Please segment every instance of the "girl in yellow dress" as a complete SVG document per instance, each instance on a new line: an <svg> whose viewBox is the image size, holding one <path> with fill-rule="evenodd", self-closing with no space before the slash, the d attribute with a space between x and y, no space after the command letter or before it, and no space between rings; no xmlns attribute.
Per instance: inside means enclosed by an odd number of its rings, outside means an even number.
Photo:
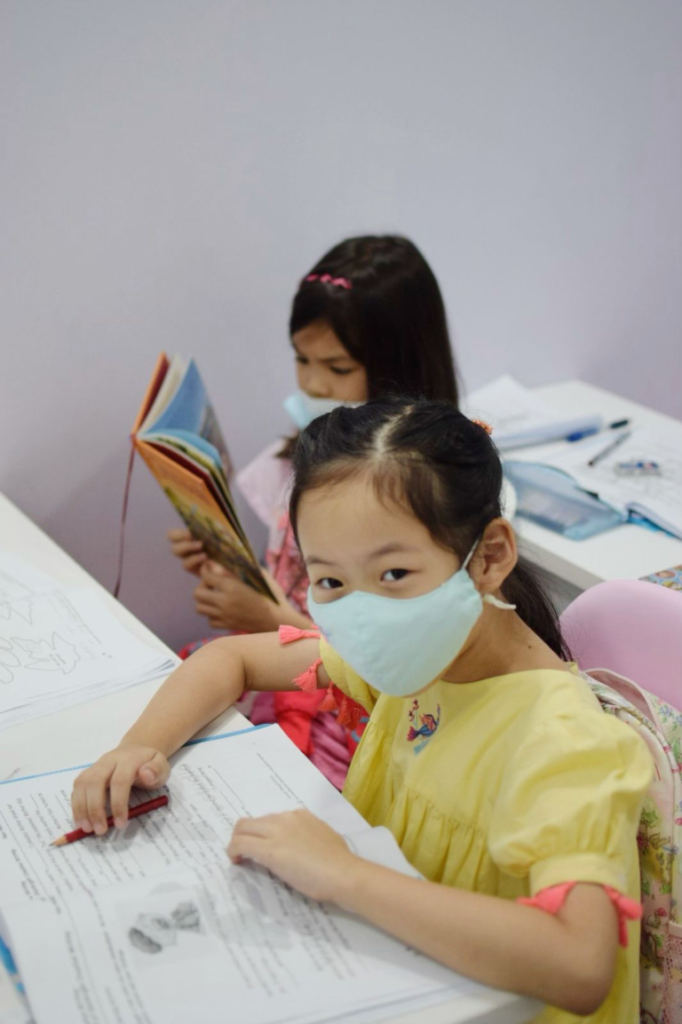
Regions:
<svg viewBox="0 0 682 1024"><path fill-rule="evenodd" d="M223 638L198 651L169 678L119 745L78 777L73 794L74 821L97 835L106 831L105 795L119 827L125 824L130 786L156 787L167 780L171 753L249 689L329 688L328 703L354 699L371 715L350 770L344 794L372 825L386 825L425 880L411 879L355 856L337 834L306 811L240 821L227 848L231 860L259 862L309 897L336 902L454 969L478 981L537 998L547 1005L537 1021L566 1024L579 1018L598 1024L636 1024L638 1017L639 876L636 835L642 800L651 777L650 759L640 739L621 722L604 714L565 651L553 611L527 568L519 565L514 532L500 510L501 464L488 432L446 403L395 399L333 412L314 421L302 434L294 456L295 481L290 512L311 581L308 606L325 639L287 626L276 634Z"/></svg>

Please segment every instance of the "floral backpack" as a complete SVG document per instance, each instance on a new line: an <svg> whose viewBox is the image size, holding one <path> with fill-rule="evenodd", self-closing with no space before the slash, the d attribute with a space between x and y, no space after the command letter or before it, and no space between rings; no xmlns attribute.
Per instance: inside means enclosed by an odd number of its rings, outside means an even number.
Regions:
<svg viewBox="0 0 682 1024"><path fill-rule="evenodd" d="M648 747L654 763L655 776L645 797L637 840L639 847L643 911L640 956L640 1024L682 1024L682 855L682 713L628 679L608 670L595 669L583 674L606 713L615 715L636 730Z"/></svg>

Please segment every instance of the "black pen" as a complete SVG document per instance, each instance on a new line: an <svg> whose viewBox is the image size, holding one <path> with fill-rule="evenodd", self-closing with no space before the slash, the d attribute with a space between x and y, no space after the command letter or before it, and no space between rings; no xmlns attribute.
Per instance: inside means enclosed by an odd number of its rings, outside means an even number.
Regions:
<svg viewBox="0 0 682 1024"><path fill-rule="evenodd" d="M614 450L631 436L632 432L631 430L626 430L588 461L587 466L592 467L600 462Z"/></svg>

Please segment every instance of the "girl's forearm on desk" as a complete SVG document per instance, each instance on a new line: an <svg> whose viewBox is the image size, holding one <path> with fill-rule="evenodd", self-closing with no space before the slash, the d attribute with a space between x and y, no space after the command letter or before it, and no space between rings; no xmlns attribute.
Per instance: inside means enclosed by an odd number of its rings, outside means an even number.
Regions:
<svg viewBox="0 0 682 1024"><path fill-rule="evenodd" d="M140 717L122 739L120 746L138 745L153 748L168 757L207 724L239 700L245 689L262 690L290 690L298 688L293 681L316 660L320 641L309 638L281 647L277 633L270 633L221 638L206 644L172 673L158 691ZM330 679L321 665L317 670L318 684L325 687Z"/></svg>
<svg viewBox="0 0 682 1024"><path fill-rule="evenodd" d="M197 732L238 700L243 693L245 682L245 669L239 647L232 638L222 638L211 642L199 650L175 670L162 685L138 719L121 740L121 746L137 745L153 747L168 757Z"/></svg>
<svg viewBox="0 0 682 1024"><path fill-rule="evenodd" d="M484 984L526 995L577 1014L593 1013L607 995L614 975L617 933L615 911L601 887L584 884L575 887L558 916L510 901L406 877L358 858L354 869L346 875L336 901L454 970Z"/></svg>

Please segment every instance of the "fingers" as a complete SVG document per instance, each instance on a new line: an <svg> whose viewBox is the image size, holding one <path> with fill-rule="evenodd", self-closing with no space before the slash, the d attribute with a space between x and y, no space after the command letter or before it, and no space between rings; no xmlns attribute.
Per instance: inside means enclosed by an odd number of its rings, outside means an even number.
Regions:
<svg viewBox="0 0 682 1024"><path fill-rule="evenodd" d="M175 528L167 530L167 538L171 543L194 540L190 531L186 528Z"/></svg>
<svg viewBox="0 0 682 1024"><path fill-rule="evenodd" d="M272 848L269 840L257 836L241 835L234 834L227 848L227 855L233 863L241 863L243 859L248 859L267 867L272 855Z"/></svg>
<svg viewBox="0 0 682 1024"><path fill-rule="evenodd" d="M76 779L72 795L72 811L75 824L84 831L102 835L108 829L106 806L108 789L112 816L116 827L122 828L128 820L128 809L131 787L137 785L147 788L158 788L166 782L170 773L170 766L164 755L149 748L137 748L133 750L119 749L105 756Z"/></svg>
<svg viewBox="0 0 682 1024"><path fill-rule="evenodd" d="M244 818L240 819L235 826L233 835L246 835L262 837L266 837L271 836L276 828L278 823L284 815L282 814L272 814L258 817Z"/></svg>
<svg viewBox="0 0 682 1024"><path fill-rule="evenodd" d="M138 773L136 764L133 760L117 765L110 782L110 797L111 813L114 819L115 828L123 828L128 820L128 815L130 791Z"/></svg>
<svg viewBox="0 0 682 1024"><path fill-rule="evenodd" d="M250 859L267 867L272 868L281 844L281 840L288 830L297 825L297 821L304 812L295 811L266 815L254 818L242 818L237 822L227 849L228 856L235 864L245 859Z"/></svg>
<svg viewBox="0 0 682 1024"><path fill-rule="evenodd" d="M140 767L137 775L136 784L146 788L156 788L165 784L170 774L170 765L167 759L158 751L152 758Z"/></svg>
<svg viewBox="0 0 682 1024"><path fill-rule="evenodd" d="M207 570L213 574L220 577L233 576L227 568L212 560L207 560L206 564Z"/></svg>
<svg viewBox="0 0 682 1024"><path fill-rule="evenodd" d="M204 549L201 541L190 539L191 540L174 541L171 545L173 553L177 556L181 558L194 553L200 552Z"/></svg>
<svg viewBox="0 0 682 1024"><path fill-rule="evenodd" d="M84 831L102 835L107 831L106 798L107 788L114 766L114 762L99 762L85 773L84 788L84 809L83 818L80 826Z"/></svg>
<svg viewBox="0 0 682 1024"><path fill-rule="evenodd" d="M183 558L182 565L184 570L191 573L198 574L202 565L204 564L207 558L205 553L201 552L201 553L191 556Z"/></svg>
<svg viewBox="0 0 682 1024"><path fill-rule="evenodd" d="M109 782L111 814L114 819L114 825L118 828L124 827L128 819L130 792L133 784L146 788L155 788L164 784L170 773L170 766L167 760L160 752L156 752L151 758L145 757L141 751L138 755L122 756L118 762Z"/></svg>
<svg viewBox="0 0 682 1024"><path fill-rule="evenodd" d="M225 590L233 586L241 586L240 581L236 580L234 576L222 567L217 568L221 571L216 571L216 563L207 560L202 567L200 575L203 583L208 587L219 588Z"/></svg>
<svg viewBox="0 0 682 1024"><path fill-rule="evenodd" d="M100 835L106 830L105 797L107 784L115 766L115 761L109 757L104 757L94 765L79 775L75 782L72 797L72 811L75 824L87 832L92 832L97 824L101 829Z"/></svg>

